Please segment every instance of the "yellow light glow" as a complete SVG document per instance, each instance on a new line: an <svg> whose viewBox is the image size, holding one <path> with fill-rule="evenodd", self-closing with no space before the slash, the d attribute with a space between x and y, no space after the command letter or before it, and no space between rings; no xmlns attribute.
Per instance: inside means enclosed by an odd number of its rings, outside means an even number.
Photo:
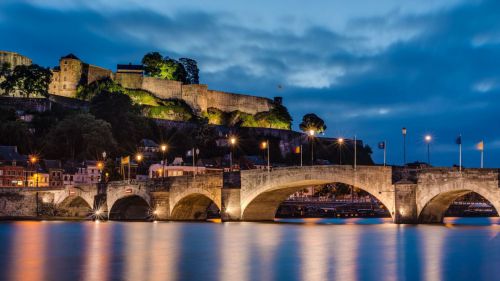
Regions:
<svg viewBox="0 0 500 281"><path fill-rule="evenodd" d="M426 143L427 142L431 142L432 140L432 136L430 135L426 135L425 138Z"/></svg>
<svg viewBox="0 0 500 281"><path fill-rule="evenodd" d="M30 162L33 164L37 162L38 160L36 156L31 156L30 158Z"/></svg>
<svg viewBox="0 0 500 281"><path fill-rule="evenodd" d="M143 157L142 154L137 154L136 157L137 162L138 161L142 161Z"/></svg>
<svg viewBox="0 0 500 281"><path fill-rule="evenodd" d="M339 138L338 141L339 144L343 144L344 143L344 139L343 138Z"/></svg>
<svg viewBox="0 0 500 281"><path fill-rule="evenodd" d="M237 141L236 137L231 137L230 139L230 143L231 145L235 145Z"/></svg>
<svg viewBox="0 0 500 281"><path fill-rule="evenodd" d="M310 131L308 132L310 136L314 136L315 134L315 130L311 129L312 130L308 130Z"/></svg>
<svg viewBox="0 0 500 281"><path fill-rule="evenodd" d="M266 149L268 144L267 141L265 141L261 143L261 145L262 149Z"/></svg>
<svg viewBox="0 0 500 281"><path fill-rule="evenodd" d="M168 148L166 144L162 144L164 145L161 145L161 150L162 152L166 152Z"/></svg>
<svg viewBox="0 0 500 281"><path fill-rule="evenodd" d="M103 167L103 163L102 162L98 162L97 165L98 169L102 169Z"/></svg>

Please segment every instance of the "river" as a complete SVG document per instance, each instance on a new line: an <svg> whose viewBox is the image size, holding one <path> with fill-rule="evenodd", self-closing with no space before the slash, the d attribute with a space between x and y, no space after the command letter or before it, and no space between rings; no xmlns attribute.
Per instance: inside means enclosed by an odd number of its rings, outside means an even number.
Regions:
<svg viewBox="0 0 500 281"><path fill-rule="evenodd" d="M282 220L278 223L238 223L138 222L99 222L18 221L0 223L0 280L160 280L221 280L234 281L257 280L482 280L500 280L500 218L447 218L445 225L395 225L386 219L354 219L312 219Z"/></svg>

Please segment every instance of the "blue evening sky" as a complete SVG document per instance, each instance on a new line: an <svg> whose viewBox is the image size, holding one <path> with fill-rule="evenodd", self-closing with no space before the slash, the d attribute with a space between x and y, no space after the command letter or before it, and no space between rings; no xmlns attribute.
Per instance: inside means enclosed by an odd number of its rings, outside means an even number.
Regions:
<svg viewBox="0 0 500 281"><path fill-rule="evenodd" d="M463 136L465 166L479 166L480 153L473 148L479 140L485 139L485 166L500 167L500 0L421 0L417 1L393 0L241 1L153 1L131 0L67 1L43 0L20 1L2 0L0 4L0 49L19 52L32 58L34 62L46 66L55 66L60 56L73 52L86 62L114 69L117 63L138 63L144 53L155 50L172 57L191 57L199 62L201 81L213 89L271 97L282 96L294 119L296 129L304 113L314 112L324 119L328 127L326 135L348 137L355 134L373 148L375 161L382 162L382 152L375 147L379 140L388 140L388 162L400 164L402 160L401 127L408 127L408 159L426 161L426 149L423 138L426 133L432 134L431 156L433 164L447 166L458 162L458 148L453 141L460 132Z"/></svg>

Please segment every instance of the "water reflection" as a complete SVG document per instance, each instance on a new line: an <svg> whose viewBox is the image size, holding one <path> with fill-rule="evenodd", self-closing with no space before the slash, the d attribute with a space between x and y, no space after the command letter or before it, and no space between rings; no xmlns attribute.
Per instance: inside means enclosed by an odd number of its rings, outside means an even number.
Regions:
<svg viewBox="0 0 500 281"><path fill-rule="evenodd" d="M130 223L110 222L97 224L89 222L22 222L0 223L0 265L4 270L0 272L0 280L243 280L469 280L496 279L500 273L500 225L481 225L481 219L465 226L455 219L448 220L446 225L408 225L380 224L356 219L346 220L344 224L322 220L305 220L288 224L238 223L217 224L203 223Z"/></svg>
<svg viewBox="0 0 500 281"><path fill-rule="evenodd" d="M9 261L11 265L9 268L9 279L12 280L28 281L33 280L45 280L45 274L46 266L44 263L46 259L47 250L45 241L48 230L48 225L42 222L20 222L15 224L12 230L12 243L17 247L13 247Z"/></svg>

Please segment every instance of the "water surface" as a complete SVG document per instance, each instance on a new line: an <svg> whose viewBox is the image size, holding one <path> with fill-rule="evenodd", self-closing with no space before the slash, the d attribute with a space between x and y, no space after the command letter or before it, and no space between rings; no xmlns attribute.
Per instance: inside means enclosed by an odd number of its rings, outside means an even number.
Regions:
<svg viewBox="0 0 500 281"><path fill-rule="evenodd" d="M496 218L447 219L445 225L395 225L384 219L310 219L280 220L281 223L192 223L170 222L149 223L145 222L45 222L25 221L0 223L0 280L226 280L230 281L259 280L498 280L500 273L500 220Z"/></svg>

